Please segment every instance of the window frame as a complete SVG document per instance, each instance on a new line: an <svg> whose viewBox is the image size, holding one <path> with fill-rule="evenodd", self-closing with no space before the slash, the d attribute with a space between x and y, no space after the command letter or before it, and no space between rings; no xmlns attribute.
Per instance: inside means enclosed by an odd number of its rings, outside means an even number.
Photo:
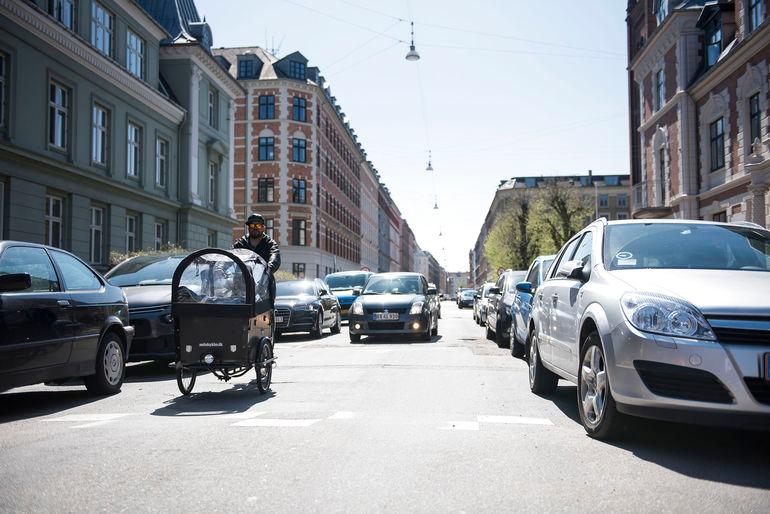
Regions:
<svg viewBox="0 0 770 514"><path fill-rule="evenodd" d="M722 52L724 50L723 45L723 29L719 13L717 11L713 16L705 25L704 30L704 49L703 56L705 60L704 63L707 69L712 67L717 63ZM709 50L713 47L718 47L718 50L713 57L714 61L712 63Z"/></svg>
<svg viewBox="0 0 770 514"><path fill-rule="evenodd" d="M259 119L275 119L275 97L274 93L269 95L260 95L258 99L259 111L258 113Z"/></svg>
<svg viewBox="0 0 770 514"><path fill-rule="evenodd" d="M656 112L662 109L665 104L665 70L661 67L655 74L654 108L655 113Z"/></svg>
<svg viewBox="0 0 770 514"><path fill-rule="evenodd" d="M45 225L44 234L45 245L57 248L64 248L65 213L65 201L64 197L54 194L46 194L45 199L44 221ZM59 228L58 232L59 236L57 243L52 239L53 233L52 228L57 223ZM59 206L59 216L55 216L53 206L58 202Z"/></svg>
<svg viewBox="0 0 770 514"><path fill-rule="evenodd" d="M9 55L4 52L0 52L0 129L5 129L8 124L8 102L7 98L8 94L8 73Z"/></svg>
<svg viewBox="0 0 770 514"><path fill-rule="evenodd" d="M145 62L146 42L139 34L130 28L126 28L126 61L125 65L128 72L140 79L145 80ZM138 48L131 42L138 43ZM138 65L138 70L134 68Z"/></svg>
<svg viewBox="0 0 770 514"><path fill-rule="evenodd" d="M307 140L302 138L292 138L292 161L299 163L307 163Z"/></svg>
<svg viewBox="0 0 770 514"><path fill-rule="evenodd" d="M755 139L759 138L761 142L761 120L762 110L760 104L760 93L758 92L748 98L749 115L748 119L749 125L749 142L748 147L750 154Z"/></svg>
<svg viewBox="0 0 770 514"><path fill-rule="evenodd" d="M763 0L748 0L748 7L747 11L749 32L755 31L763 22L764 15L763 10L764 4Z"/></svg>
<svg viewBox="0 0 770 514"><path fill-rule="evenodd" d="M306 275L306 263L292 263L292 273L296 278L301 279L305 279Z"/></svg>
<svg viewBox="0 0 770 514"><path fill-rule="evenodd" d="M68 29L72 31L76 30L77 11L76 0L48 0L48 13L59 23ZM66 3L70 8L69 18L70 20L69 25L63 16L63 7Z"/></svg>
<svg viewBox="0 0 770 514"><path fill-rule="evenodd" d="M217 246L217 232L214 230L209 230L207 233L207 245L211 248L213 248Z"/></svg>
<svg viewBox="0 0 770 514"><path fill-rule="evenodd" d="M617 196L616 204L617 202L617 207L628 207L628 194L624 193L622 193Z"/></svg>
<svg viewBox="0 0 770 514"><path fill-rule="evenodd" d="M96 0L92 0L91 5L91 21L90 25L91 29L90 39L91 45L104 55L114 59L114 54L115 46L114 42L115 22L115 15L100 2ZM99 46L96 35L100 32L109 36L102 41L106 41L108 47L106 52ZM104 21L98 15L97 10L100 10L106 17L108 23L106 26Z"/></svg>
<svg viewBox="0 0 770 514"><path fill-rule="evenodd" d="M296 178L292 178L292 203L301 204L307 204L307 183L306 179Z"/></svg>
<svg viewBox="0 0 770 514"><path fill-rule="evenodd" d="M209 87L207 96L208 100L208 123L211 128L217 129L219 128L218 117L218 91L211 87Z"/></svg>
<svg viewBox="0 0 770 514"><path fill-rule="evenodd" d="M161 251L164 243L166 231L166 223L163 221L159 221L156 219L154 226L154 245L155 251Z"/></svg>
<svg viewBox="0 0 770 514"><path fill-rule="evenodd" d="M265 137L259 137L258 142L258 160L264 162L275 161L275 136L267 136Z"/></svg>
<svg viewBox="0 0 770 514"><path fill-rule="evenodd" d="M307 246L307 220L303 219L292 219L292 246Z"/></svg>
<svg viewBox="0 0 770 514"><path fill-rule="evenodd" d="M654 7L657 24L659 27L663 23L668 15L668 0L657 0L654 5Z"/></svg>
<svg viewBox="0 0 770 514"><path fill-rule="evenodd" d="M272 239L274 239L274 219L272 218L269 218L265 219L265 234L266 234Z"/></svg>
<svg viewBox="0 0 770 514"><path fill-rule="evenodd" d="M249 79L254 78L254 69L255 71L254 60L251 58L243 58L238 60L238 79ZM245 73L244 68L249 68L249 73Z"/></svg>
<svg viewBox="0 0 770 514"><path fill-rule="evenodd" d="M306 80L306 65L298 61L290 60L289 63L289 78L300 80Z"/></svg>
<svg viewBox="0 0 770 514"><path fill-rule="evenodd" d="M139 180L142 173L142 163L143 142L144 136L143 131L143 127L139 124L129 119L126 126L127 127L126 138L126 148L127 152L126 157L126 177L135 180ZM135 129L133 132L138 135L137 139L132 141L132 128Z"/></svg>
<svg viewBox="0 0 770 514"><path fill-rule="evenodd" d="M105 168L109 167L110 152L111 112L109 108L98 102L93 102L91 113L91 163L96 166ZM104 115L104 122L100 125L97 121L96 111L101 111ZM102 153L102 160L99 160L96 153L100 138L99 152Z"/></svg>
<svg viewBox="0 0 770 514"><path fill-rule="evenodd" d="M717 171L725 167L725 161L724 126L724 116L721 116L709 124L709 139L710 171L713 172ZM717 133L716 131L717 127L722 130Z"/></svg>
<svg viewBox="0 0 770 514"><path fill-rule="evenodd" d="M608 208L609 206L609 195L607 194L599 194L598 204L600 208Z"/></svg>
<svg viewBox="0 0 770 514"><path fill-rule="evenodd" d="M139 223L139 217L136 215L127 213L125 217L125 245L126 253L129 254L137 251L138 245L138 240L137 236ZM131 221L133 221L133 230L130 230L132 224Z"/></svg>
<svg viewBox="0 0 770 514"><path fill-rule="evenodd" d="M217 208L218 204L218 199L219 189L218 185L219 175L219 164L213 160L209 160L208 165L208 205L212 208Z"/></svg>
<svg viewBox="0 0 770 514"><path fill-rule="evenodd" d="M47 129L48 135L47 139L48 147L60 152L69 152L71 115L70 117L72 101L72 89L60 81L53 78L49 80L48 95L48 125ZM59 133L56 123L58 119L63 119L61 130L64 133ZM58 103L58 91L61 91L62 103ZM57 141L60 135L64 143L60 146Z"/></svg>
<svg viewBox="0 0 770 514"><path fill-rule="evenodd" d="M272 177L262 177L257 179L258 185L258 192L257 203L271 203L275 201L275 179ZM264 200L262 193L264 189Z"/></svg>
<svg viewBox="0 0 770 514"><path fill-rule="evenodd" d="M306 99L298 96L293 96L292 117L293 121L303 122L307 122Z"/></svg>
<svg viewBox="0 0 770 514"><path fill-rule="evenodd" d="M167 188L168 184L169 152L170 144L167 139L160 136L156 136L155 155L155 183L156 187L164 189ZM165 148L165 152L161 152L161 148Z"/></svg>
<svg viewBox="0 0 770 514"><path fill-rule="evenodd" d="M99 265L104 264L104 249L105 245L104 232L105 209L100 206L92 206L90 207L89 244L89 263ZM95 219L95 213L99 213L100 220L98 223ZM98 245L95 237L98 233ZM98 250L98 258L96 253Z"/></svg>
<svg viewBox="0 0 770 514"><path fill-rule="evenodd" d="M665 146L661 146L658 150L658 178L661 194L661 202L665 203L666 198L667 194L666 165L666 150Z"/></svg>

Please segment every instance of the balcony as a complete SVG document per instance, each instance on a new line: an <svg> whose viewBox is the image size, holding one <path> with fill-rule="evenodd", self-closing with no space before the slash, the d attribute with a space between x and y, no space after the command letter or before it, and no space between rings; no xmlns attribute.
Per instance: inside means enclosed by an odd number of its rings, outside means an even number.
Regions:
<svg viewBox="0 0 770 514"><path fill-rule="evenodd" d="M650 189L648 189L648 181L643 181L633 185L633 198L632 217L639 219L663 218L671 216L672 210L670 206L667 206L658 201L654 193L651 189L654 187L653 183L649 183Z"/></svg>

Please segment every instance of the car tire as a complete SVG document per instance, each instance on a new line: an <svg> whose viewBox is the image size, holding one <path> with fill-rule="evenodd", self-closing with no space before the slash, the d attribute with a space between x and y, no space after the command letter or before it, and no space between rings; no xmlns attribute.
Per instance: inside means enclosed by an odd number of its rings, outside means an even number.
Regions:
<svg viewBox="0 0 770 514"><path fill-rule="evenodd" d="M323 334L323 311L319 311L316 320L316 324L310 332L311 337L315 339L321 338Z"/></svg>
<svg viewBox="0 0 770 514"><path fill-rule="evenodd" d="M526 352L526 345L519 342L516 338L515 334L516 332L514 323L512 324L510 332L510 337L509 344L511 352L512 357L516 358L520 358L524 356Z"/></svg>
<svg viewBox="0 0 770 514"><path fill-rule="evenodd" d="M90 393L101 395L110 395L120 392L125 375L125 355L121 338L114 332L110 331L103 336L97 351L95 366L95 374L84 377L84 382L87 389Z"/></svg>
<svg viewBox="0 0 770 514"><path fill-rule="evenodd" d="M361 340L361 335L355 334L350 334L349 336L351 344L352 343L359 343Z"/></svg>
<svg viewBox="0 0 770 514"><path fill-rule="evenodd" d="M424 333L420 334L420 340L426 342L428 342L432 340L432 334L433 330L429 327Z"/></svg>
<svg viewBox="0 0 770 514"><path fill-rule="evenodd" d="M624 429L627 420L625 416L618 411L611 391L605 356L600 337L597 332L592 332L584 340L580 353L580 367L578 371L577 398L577 404L581 422L587 434L591 437L600 440L611 440L617 438Z"/></svg>
<svg viewBox="0 0 770 514"><path fill-rule="evenodd" d="M508 340L505 336L503 331L499 323L496 325L495 336L495 342L499 348L508 348Z"/></svg>
<svg viewBox="0 0 770 514"><path fill-rule="evenodd" d="M341 331L341 316L338 311L336 314L336 319L335 323L331 328L331 333L334 334L339 334Z"/></svg>
<svg viewBox="0 0 770 514"><path fill-rule="evenodd" d="M438 317L435 322L435 325L431 332L431 337L435 337L438 336Z"/></svg>
<svg viewBox="0 0 770 514"><path fill-rule="evenodd" d="M495 339L495 335L494 331L492 331L487 323L486 325L485 323L486 333L486 338L489 340L493 340Z"/></svg>
<svg viewBox="0 0 770 514"><path fill-rule="evenodd" d="M558 377L552 372L544 367L540 358L538 341L537 330L533 330L530 335L527 347L527 353L529 369L529 382L531 391L535 394L540 395L544 395L554 392L558 384Z"/></svg>

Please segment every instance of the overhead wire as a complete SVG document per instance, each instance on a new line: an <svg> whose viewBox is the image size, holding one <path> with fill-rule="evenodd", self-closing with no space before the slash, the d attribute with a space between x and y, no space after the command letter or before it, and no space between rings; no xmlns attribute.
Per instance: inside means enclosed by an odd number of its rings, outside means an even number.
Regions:
<svg viewBox="0 0 770 514"><path fill-rule="evenodd" d="M341 57L335 60L326 66L327 70L333 67L354 53L360 50L369 44L373 41L384 35L392 29L402 21L397 21L391 25L383 31L377 33L369 39L364 42L351 50ZM398 40L395 44L399 44Z"/></svg>

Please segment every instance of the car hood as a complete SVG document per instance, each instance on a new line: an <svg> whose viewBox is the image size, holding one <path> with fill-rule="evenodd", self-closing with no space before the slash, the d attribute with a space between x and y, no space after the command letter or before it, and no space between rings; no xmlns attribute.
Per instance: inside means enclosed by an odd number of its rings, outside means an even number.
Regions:
<svg viewBox="0 0 770 514"><path fill-rule="evenodd" d="M129 308L137 308L168 304L171 303L171 285L152 285L150 286L132 286L122 288L126 295L128 302Z"/></svg>
<svg viewBox="0 0 770 514"><path fill-rule="evenodd" d="M624 282L638 291L656 292L682 298L691 303L707 315L725 315L770 316L770 272L727 270L696 270L680 269L660 270L644 269L642 270L618 270L609 272L616 278Z"/></svg>
<svg viewBox="0 0 770 514"><path fill-rule="evenodd" d="M341 290L332 290L331 293L338 298L350 298L355 296L353 290L351 289L345 289Z"/></svg>
<svg viewBox="0 0 770 514"><path fill-rule="evenodd" d="M312 296L304 296L284 296L276 297L275 302L275 306L286 306L290 307L297 304L307 304L316 301L316 298Z"/></svg>
<svg viewBox="0 0 770 514"><path fill-rule="evenodd" d="M426 301L426 297L422 295L406 294L399 294L397 295L387 294L381 295L363 295L359 297L364 307L371 308L393 308L408 307L415 301Z"/></svg>

